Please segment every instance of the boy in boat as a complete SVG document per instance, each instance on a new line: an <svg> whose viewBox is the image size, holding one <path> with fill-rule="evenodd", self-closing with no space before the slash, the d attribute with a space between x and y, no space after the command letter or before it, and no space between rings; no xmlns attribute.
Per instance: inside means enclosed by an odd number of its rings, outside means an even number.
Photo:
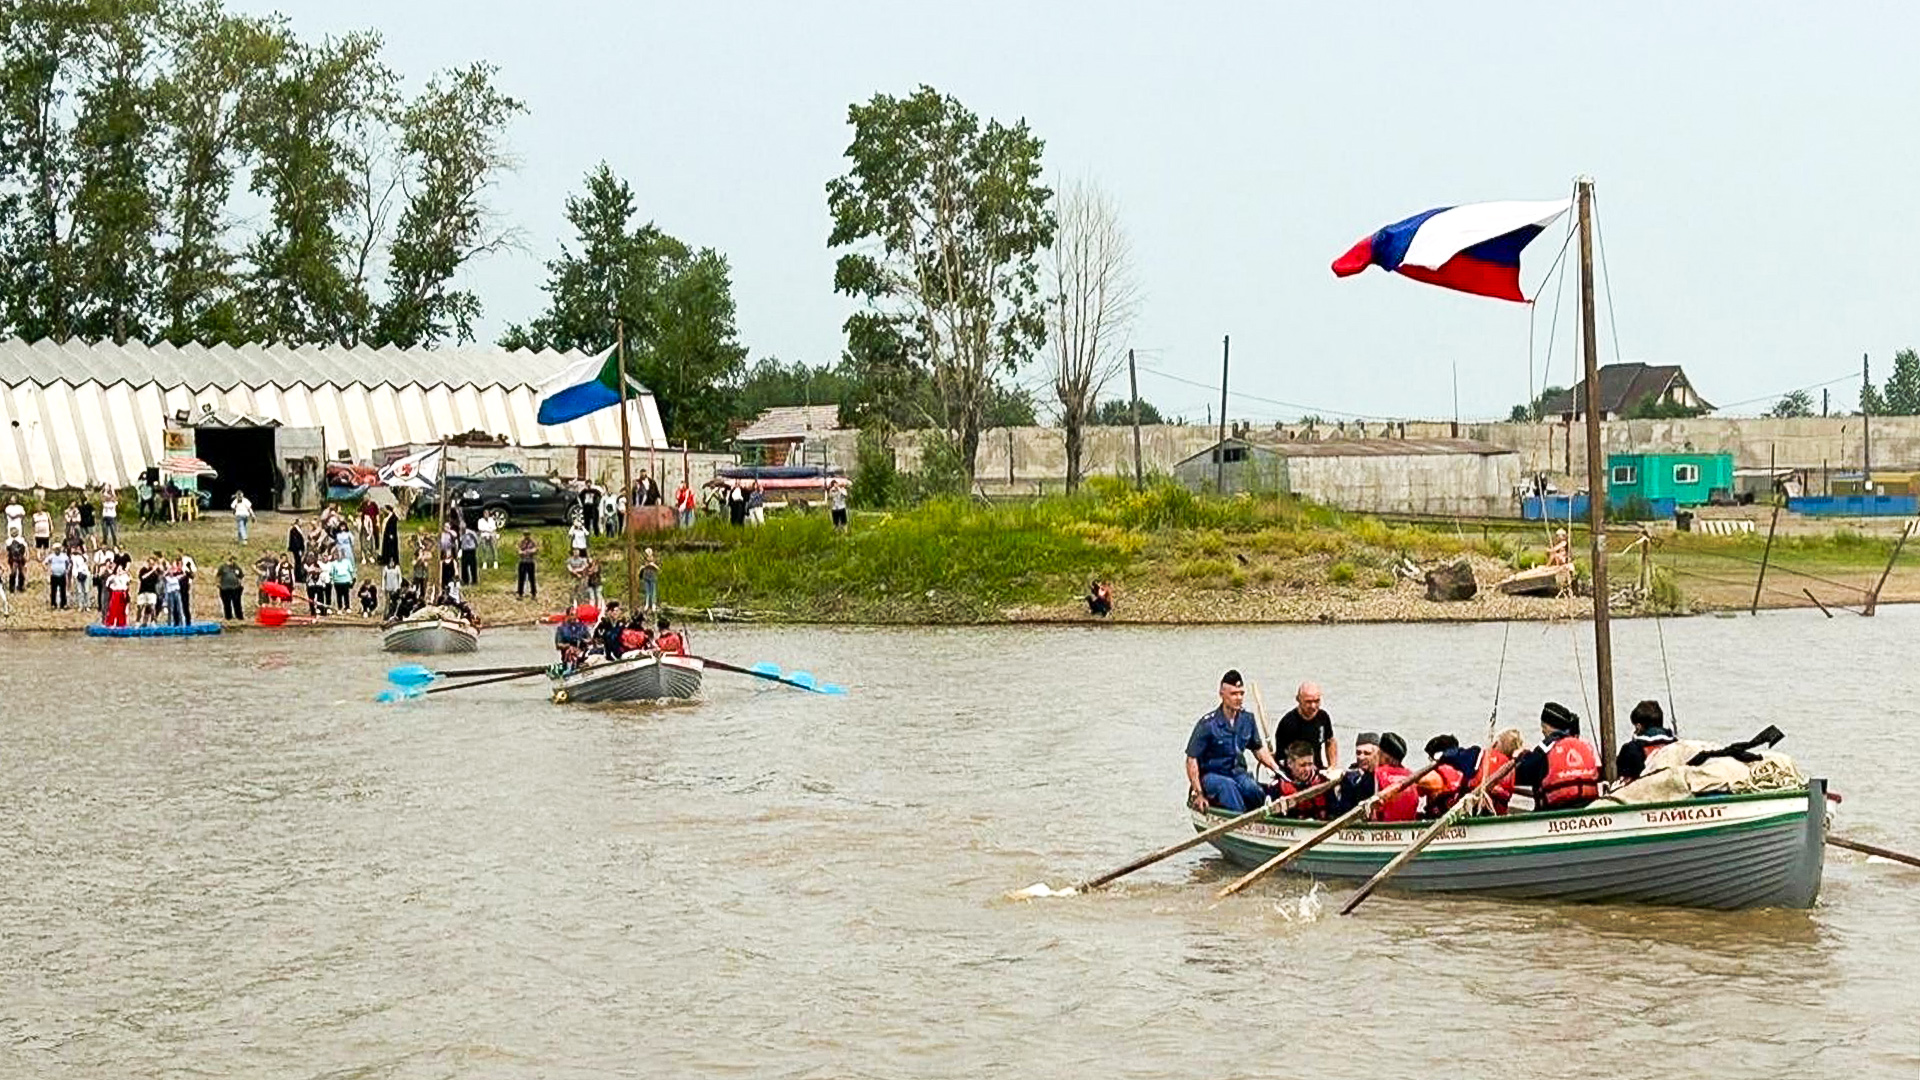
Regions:
<svg viewBox="0 0 1920 1080"><path fill-rule="evenodd" d="M664 655L687 656L685 636L679 631L672 629L669 619L663 615L658 620L658 634L654 643L655 648Z"/></svg>
<svg viewBox="0 0 1920 1080"><path fill-rule="evenodd" d="M1237 670L1228 670L1222 677L1219 689L1220 706L1197 720L1186 748L1186 770L1193 806L1203 811L1213 804L1236 814L1264 804L1265 792L1245 767L1244 752L1251 750L1257 762L1277 775L1282 771L1270 751L1265 747L1252 714L1241 707L1245 697L1244 681Z"/></svg>
<svg viewBox="0 0 1920 1080"><path fill-rule="evenodd" d="M1640 778L1644 772L1648 755L1652 751L1676 741L1676 736L1666 727L1662 707L1655 700L1644 700L1635 706L1629 718L1635 731L1633 738L1619 749L1616 760L1618 777L1623 782Z"/></svg>
<svg viewBox="0 0 1920 1080"><path fill-rule="evenodd" d="M1402 763L1406 749L1405 741L1395 733L1388 732L1383 734L1363 733L1356 739L1356 764L1347 772L1337 790L1336 812L1350 810L1377 793L1386 791L1412 774ZM1410 784L1388 799L1374 802L1367 819L1374 822L1403 822L1417 820L1419 807L1419 792Z"/></svg>
<svg viewBox="0 0 1920 1080"><path fill-rule="evenodd" d="M1479 747L1461 747L1457 738L1448 733L1431 738L1424 748L1429 760L1437 762L1436 768L1415 785L1424 799L1423 818L1440 818L1470 787L1467 782L1477 766L1480 755Z"/></svg>
<svg viewBox="0 0 1920 1080"><path fill-rule="evenodd" d="M1510 728L1500 732L1486 750L1480 754L1478 763L1463 785L1461 791L1463 796L1478 788L1483 781L1504 767L1523 747L1523 738L1518 730ZM1515 789L1514 773L1510 772L1486 792L1484 799L1488 805L1468 810L1468 814L1483 814L1506 815Z"/></svg>
<svg viewBox="0 0 1920 1080"><path fill-rule="evenodd" d="M1512 775L1518 784L1532 787L1535 807L1541 810L1565 810L1582 808L1599 796L1600 767L1597 752L1579 736L1579 717L1557 701L1543 705L1541 716L1542 744L1521 755Z"/></svg>
<svg viewBox="0 0 1920 1080"><path fill-rule="evenodd" d="M1288 746L1285 753L1285 769L1279 775L1276 782L1267 788L1267 796L1276 803L1292 799L1322 781L1316 762L1315 748L1307 742L1297 741ZM1330 800L1327 792L1322 792L1305 801L1286 802L1284 811L1277 811L1289 818L1313 820L1327 820Z"/></svg>

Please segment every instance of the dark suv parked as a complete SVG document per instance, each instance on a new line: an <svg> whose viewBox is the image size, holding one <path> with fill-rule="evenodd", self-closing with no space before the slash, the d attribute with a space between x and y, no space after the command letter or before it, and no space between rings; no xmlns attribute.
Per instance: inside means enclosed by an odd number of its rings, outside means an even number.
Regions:
<svg viewBox="0 0 1920 1080"><path fill-rule="evenodd" d="M567 523L576 500L573 494L548 478L523 475L489 475L481 476L447 477L446 484L449 497L456 500L468 522L475 520L482 511L490 510L504 523L523 524L536 521L562 524ZM425 516L438 516L437 492L429 489L416 504L416 513Z"/></svg>

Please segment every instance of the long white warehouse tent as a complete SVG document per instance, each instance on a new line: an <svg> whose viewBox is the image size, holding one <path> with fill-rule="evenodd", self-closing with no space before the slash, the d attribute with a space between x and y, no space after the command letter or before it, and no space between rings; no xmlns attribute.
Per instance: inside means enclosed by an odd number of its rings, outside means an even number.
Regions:
<svg viewBox="0 0 1920 1080"><path fill-rule="evenodd" d="M523 447L620 446L620 410L614 407L561 426L536 423L537 387L580 356L576 351L516 351L478 345L425 348L256 345L181 345L0 340L0 488L53 490L102 485L127 486L169 452L167 430L236 423L319 431L325 460L371 461L377 449L438 441L478 430ZM653 395L641 391L627 404L634 448L669 449Z"/></svg>

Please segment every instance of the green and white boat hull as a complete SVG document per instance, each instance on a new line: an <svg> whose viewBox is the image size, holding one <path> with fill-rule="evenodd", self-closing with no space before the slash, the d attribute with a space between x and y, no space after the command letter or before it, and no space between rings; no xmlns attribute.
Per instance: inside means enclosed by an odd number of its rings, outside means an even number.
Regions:
<svg viewBox="0 0 1920 1080"><path fill-rule="evenodd" d="M1824 780L1813 780L1806 789L1690 799L1682 802L1596 806L1585 809L1462 819L1394 875L1389 886L1398 890L1486 895L1574 902L1616 902L1712 908L1811 907L1819 894L1823 871L1826 810ZM1425 829L1429 822L1370 824L1344 829L1287 866L1288 872L1355 882L1367 880ZM1210 841L1232 862L1255 867L1318 830L1325 823L1275 818L1261 820ZM1192 814L1196 831L1218 824L1232 814L1216 810Z"/></svg>

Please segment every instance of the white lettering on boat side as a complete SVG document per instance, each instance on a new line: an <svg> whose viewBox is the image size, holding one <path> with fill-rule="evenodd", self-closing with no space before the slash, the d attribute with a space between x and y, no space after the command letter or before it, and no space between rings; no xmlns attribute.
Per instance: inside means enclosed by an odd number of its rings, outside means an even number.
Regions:
<svg viewBox="0 0 1920 1080"><path fill-rule="evenodd" d="M1591 818L1557 819L1547 822L1547 833L1552 834L1579 832L1610 827L1614 823L1611 815Z"/></svg>
<svg viewBox="0 0 1920 1080"><path fill-rule="evenodd" d="M1649 824L1656 824L1712 820L1722 818L1726 808L1722 806L1688 807L1653 810L1644 812L1644 820Z"/></svg>

